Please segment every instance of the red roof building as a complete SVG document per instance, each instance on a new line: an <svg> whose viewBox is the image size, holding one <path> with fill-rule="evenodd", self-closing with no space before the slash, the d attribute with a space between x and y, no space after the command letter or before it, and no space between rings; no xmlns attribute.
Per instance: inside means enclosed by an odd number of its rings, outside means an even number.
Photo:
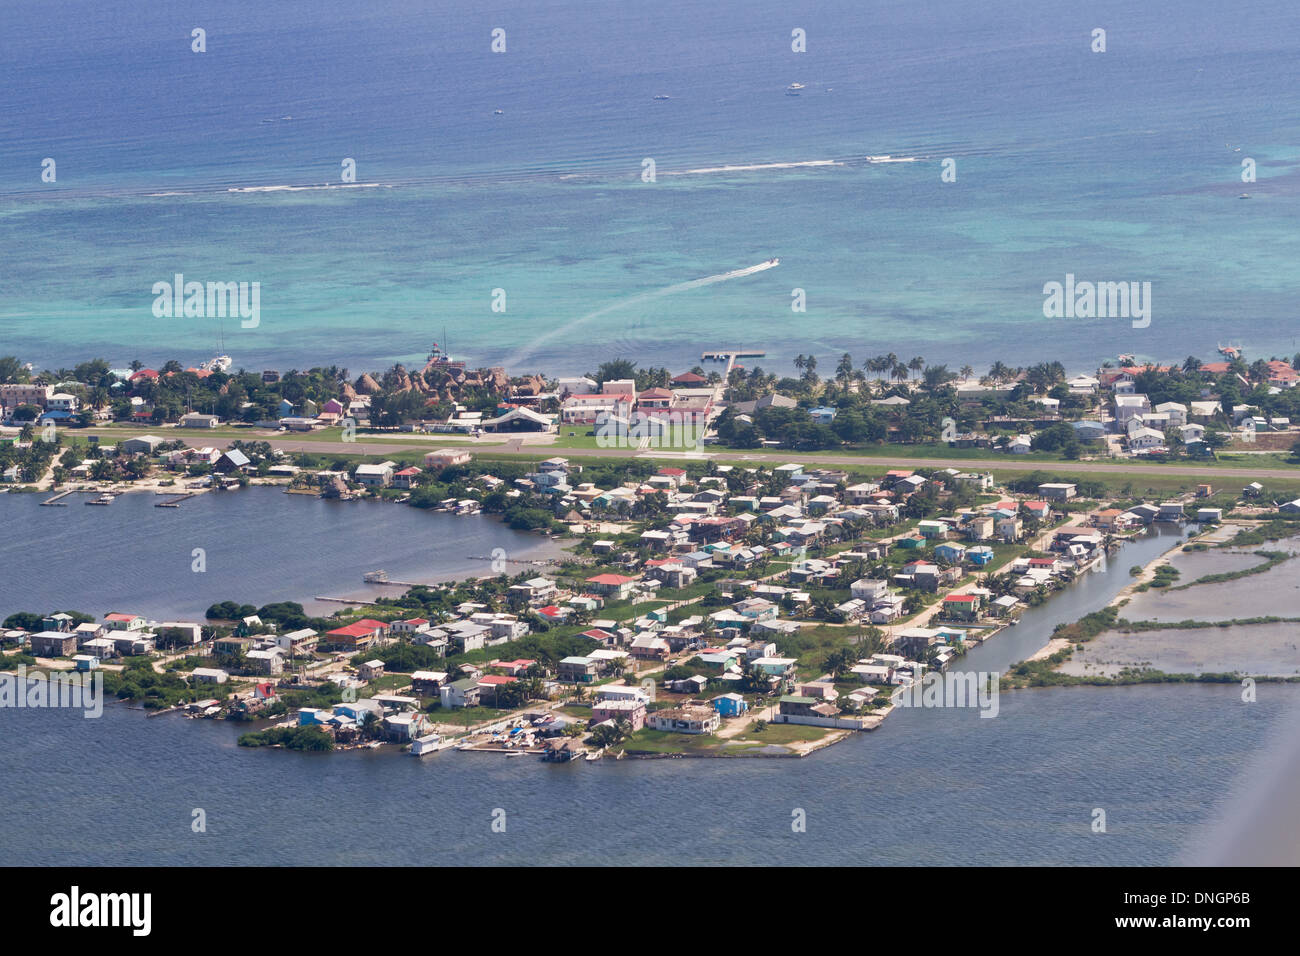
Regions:
<svg viewBox="0 0 1300 956"><path fill-rule="evenodd" d="M631 582L636 578L610 573L605 573L587 578L587 583L603 585L611 585L615 586Z"/></svg>
<svg viewBox="0 0 1300 956"><path fill-rule="evenodd" d="M387 633L388 625L383 622L370 619L362 619L352 624L331 630L325 635L328 644L346 649L351 648L359 650L368 647Z"/></svg>

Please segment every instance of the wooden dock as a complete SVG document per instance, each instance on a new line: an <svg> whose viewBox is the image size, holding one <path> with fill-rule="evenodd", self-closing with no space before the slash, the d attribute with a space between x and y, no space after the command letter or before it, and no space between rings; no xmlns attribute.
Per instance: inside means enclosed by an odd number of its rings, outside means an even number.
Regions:
<svg viewBox="0 0 1300 956"><path fill-rule="evenodd" d="M701 361L726 362L726 367L722 377L722 383L724 387L730 380L730 376L739 358L765 358L765 352L758 350L713 350L701 352Z"/></svg>
<svg viewBox="0 0 1300 956"><path fill-rule="evenodd" d="M558 561L545 559L521 559L495 558L491 556L477 555L469 555L468 560L479 560L487 562L500 562L506 564L512 564L542 567L553 564L558 563Z"/></svg>
<svg viewBox="0 0 1300 956"><path fill-rule="evenodd" d="M715 350L702 352L701 359L705 361L727 361L739 358L764 358L766 353L759 350Z"/></svg>
<svg viewBox="0 0 1300 956"><path fill-rule="evenodd" d="M381 569L376 571L366 572L363 576L364 583L372 585L383 585L396 586L408 588L417 587L433 587L434 585L421 583L393 580L388 577L387 572Z"/></svg>
<svg viewBox="0 0 1300 956"><path fill-rule="evenodd" d="M175 508L179 507L181 502L196 497L198 493L193 491L173 496L164 501L155 502L155 507L160 507Z"/></svg>
<svg viewBox="0 0 1300 956"><path fill-rule="evenodd" d="M66 506L66 502L61 500L77 492L74 490L65 490L42 502L42 506Z"/></svg>

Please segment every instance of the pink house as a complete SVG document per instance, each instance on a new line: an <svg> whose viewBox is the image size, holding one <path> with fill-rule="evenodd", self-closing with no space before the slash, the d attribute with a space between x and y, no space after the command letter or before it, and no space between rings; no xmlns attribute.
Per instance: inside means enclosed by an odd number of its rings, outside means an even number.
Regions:
<svg viewBox="0 0 1300 956"><path fill-rule="evenodd" d="M465 464L471 461L472 456L468 451L457 449L440 449L425 455L425 465L432 468L442 468Z"/></svg>
<svg viewBox="0 0 1300 956"><path fill-rule="evenodd" d="M527 659L517 659L512 661L498 662L494 665L504 670L507 674L516 677L523 676L530 667L537 663L535 660Z"/></svg>
<svg viewBox="0 0 1300 956"><path fill-rule="evenodd" d="M645 726L647 712L645 702L638 699L614 699L598 701L592 704L592 719L598 723L607 720L625 720L631 725L633 732Z"/></svg>

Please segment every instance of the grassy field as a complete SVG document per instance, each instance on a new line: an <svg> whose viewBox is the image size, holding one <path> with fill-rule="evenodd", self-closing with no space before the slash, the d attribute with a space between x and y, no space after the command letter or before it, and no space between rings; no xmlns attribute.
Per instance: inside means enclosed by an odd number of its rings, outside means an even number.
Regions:
<svg viewBox="0 0 1300 956"><path fill-rule="evenodd" d="M751 722L747 728L736 736L724 739L714 735L695 735L664 732L644 728L627 738L624 746L629 753L736 756L750 755L770 747L787 748L790 744L820 741L836 731L829 728L783 724L767 724L762 731L756 729L756 722Z"/></svg>

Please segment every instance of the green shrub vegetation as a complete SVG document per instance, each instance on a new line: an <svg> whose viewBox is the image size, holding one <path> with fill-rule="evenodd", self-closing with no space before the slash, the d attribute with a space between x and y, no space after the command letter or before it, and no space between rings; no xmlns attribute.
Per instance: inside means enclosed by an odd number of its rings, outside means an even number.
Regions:
<svg viewBox="0 0 1300 956"><path fill-rule="evenodd" d="M245 747L262 747L269 746L302 751L333 751L334 742L330 735L316 727L279 727L240 735L237 745Z"/></svg>

